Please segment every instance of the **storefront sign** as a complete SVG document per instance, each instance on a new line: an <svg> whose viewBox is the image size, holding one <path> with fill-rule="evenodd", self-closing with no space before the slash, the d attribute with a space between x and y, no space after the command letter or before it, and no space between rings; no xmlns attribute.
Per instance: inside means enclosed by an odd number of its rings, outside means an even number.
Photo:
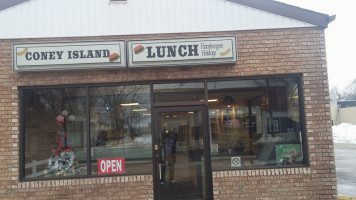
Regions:
<svg viewBox="0 0 356 200"><path fill-rule="evenodd" d="M13 44L13 67L14 71L35 71L58 70L86 69L95 68L105 69L106 68L126 68L125 41L97 41L95 42L83 42L49 43L31 44L27 43L21 44Z"/></svg>
<svg viewBox="0 0 356 200"><path fill-rule="evenodd" d="M129 67L166 66L189 65L221 64L226 63L237 63L236 37L214 37L212 38L198 38L176 39L141 41L128 41L128 48L129 59L128 63Z"/></svg>
<svg viewBox="0 0 356 200"><path fill-rule="evenodd" d="M109 159L98 159L98 174L106 174L121 173L125 173L125 165L124 158L113 158Z"/></svg>

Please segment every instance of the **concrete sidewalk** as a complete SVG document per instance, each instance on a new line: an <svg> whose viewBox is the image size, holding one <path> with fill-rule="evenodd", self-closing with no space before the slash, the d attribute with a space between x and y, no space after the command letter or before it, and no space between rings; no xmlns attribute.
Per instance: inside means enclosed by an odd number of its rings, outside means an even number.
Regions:
<svg viewBox="0 0 356 200"><path fill-rule="evenodd" d="M337 186L339 196L343 196L347 197L343 199L349 199L350 197L354 197L350 199L356 200L356 173L354 173L354 171L356 163L356 144L341 144L335 143L335 156L336 166Z"/></svg>
<svg viewBox="0 0 356 200"><path fill-rule="evenodd" d="M356 197L342 196L338 196L338 200L356 200Z"/></svg>

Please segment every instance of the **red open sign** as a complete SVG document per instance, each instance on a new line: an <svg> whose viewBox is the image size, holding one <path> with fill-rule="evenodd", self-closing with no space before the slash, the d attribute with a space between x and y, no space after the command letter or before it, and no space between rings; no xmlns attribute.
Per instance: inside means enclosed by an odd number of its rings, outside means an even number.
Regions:
<svg viewBox="0 0 356 200"><path fill-rule="evenodd" d="M124 158L113 158L109 159L98 159L98 174L104 174L121 173L125 173L125 165Z"/></svg>

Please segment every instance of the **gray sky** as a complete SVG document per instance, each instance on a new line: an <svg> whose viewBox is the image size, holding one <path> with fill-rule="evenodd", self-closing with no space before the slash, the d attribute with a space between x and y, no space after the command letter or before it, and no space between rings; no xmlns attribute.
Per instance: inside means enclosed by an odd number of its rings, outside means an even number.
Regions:
<svg viewBox="0 0 356 200"><path fill-rule="evenodd" d="M330 87L337 86L342 89L349 84L352 80L356 79L356 66L355 62L356 56L356 28L354 28L356 16L356 0L278 0L278 1L296 6L315 11L330 15L336 15L336 20L332 22L326 30L326 48L328 67L329 81Z"/></svg>

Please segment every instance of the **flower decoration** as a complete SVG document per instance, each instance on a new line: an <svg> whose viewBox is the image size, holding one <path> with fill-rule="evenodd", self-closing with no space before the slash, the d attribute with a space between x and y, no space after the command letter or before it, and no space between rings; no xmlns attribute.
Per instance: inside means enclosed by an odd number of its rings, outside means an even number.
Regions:
<svg viewBox="0 0 356 200"><path fill-rule="evenodd" d="M64 122L64 118L65 120L64 116L60 114L60 116L59 114L56 118L57 122L57 124L63 124Z"/></svg>
<svg viewBox="0 0 356 200"><path fill-rule="evenodd" d="M49 160L47 168L46 173L53 173L57 176L66 176L73 175L76 173L75 169L79 168L79 164L72 149L68 144L69 139L70 139L67 134L65 126L66 118L67 115L63 116L63 113L57 116L56 119L58 127L58 129L56 133L56 143L54 148L52 151L52 155Z"/></svg>

